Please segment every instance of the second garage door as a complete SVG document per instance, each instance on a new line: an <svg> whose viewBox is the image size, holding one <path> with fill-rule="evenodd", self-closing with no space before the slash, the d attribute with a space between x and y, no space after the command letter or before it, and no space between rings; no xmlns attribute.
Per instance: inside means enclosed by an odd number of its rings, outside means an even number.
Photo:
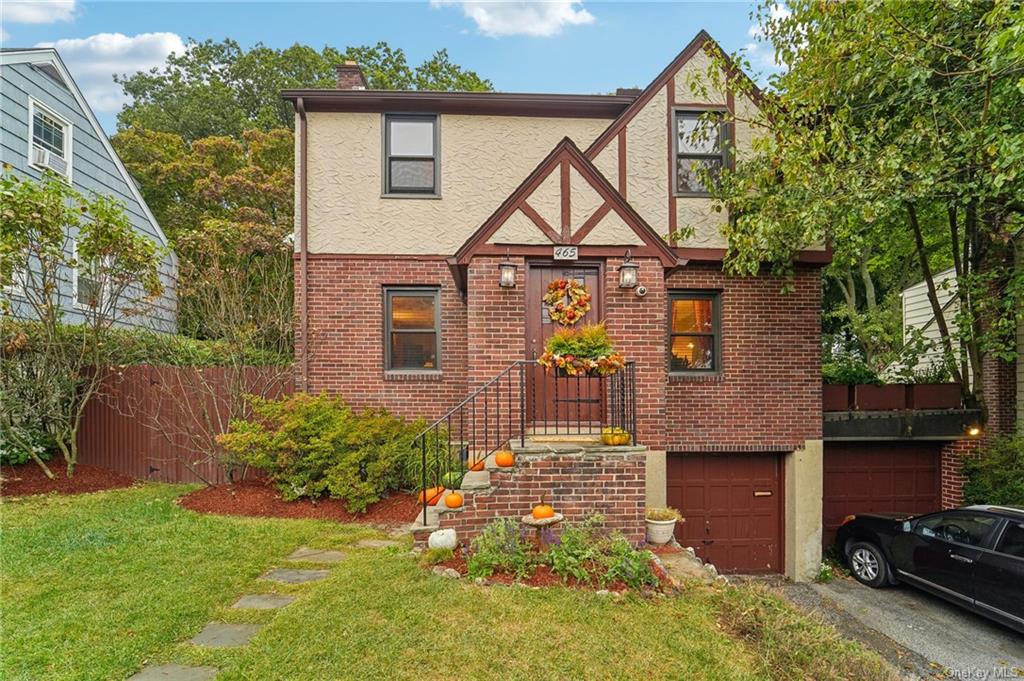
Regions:
<svg viewBox="0 0 1024 681"><path fill-rule="evenodd" d="M769 573L782 571L781 457L775 454L727 454L669 455L667 463L667 501L687 519L676 527L676 539L684 546L692 546L701 558L715 565L721 573Z"/></svg>
<svg viewBox="0 0 1024 681"><path fill-rule="evenodd" d="M836 530L847 515L874 512L924 513L940 509L940 458L941 442L920 441L916 442L826 442L824 450L823 508L824 541L827 548L834 539Z"/></svg>

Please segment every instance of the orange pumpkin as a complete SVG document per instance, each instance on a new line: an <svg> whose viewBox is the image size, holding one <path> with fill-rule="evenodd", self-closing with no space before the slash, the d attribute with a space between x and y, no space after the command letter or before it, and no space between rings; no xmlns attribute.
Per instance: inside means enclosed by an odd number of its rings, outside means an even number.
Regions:
<svg viewBox="0 0 1024 681"><path fill-rule="evenodd" d="M479 459L481 460L474 461L471 465L469 470L475 472L483 471L485 467L485 459Z"/></svg>
<svg viewBox="0 0 1024 681"><path fill-rule="evenodd" d="M499 451L495 456L495 463L500 467L512 467L514 464L514 455L508 451Z"/></svg>
<svg viewBox="0 0 1024 681"><path fill-rule="evenodd" d="M445 506L450 509L453 509L462 507L464 501L462 495L454 491L444 496L444 500Z"/></svg>
<svg viewBox="0 0 1024 681"><path fill-rule="evenodd" d="M439 486L430 488L429 488L419 493L418 502L421 504L425 503L429 505L435 504L441 497L445 490L444 486Z"/></svg>
<svg viewBox="0 0 1024 681"><path fill-rule="evenodd" d="M532 517L535 519L542 519L551 518L555 515L555 511L551 505L544 503L544 496L542 495L540 503L534 506L531 512Z"/></svg>

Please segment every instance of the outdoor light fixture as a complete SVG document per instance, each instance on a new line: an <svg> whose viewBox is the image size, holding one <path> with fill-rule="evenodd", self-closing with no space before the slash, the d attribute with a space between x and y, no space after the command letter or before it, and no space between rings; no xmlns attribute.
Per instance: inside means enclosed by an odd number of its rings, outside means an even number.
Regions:
<svg viewBox="0 0 1024 681"><path fill-rule="evenodd" d="M967 425L966 432L968 436L973 438L978 437L982 434L983 431L981 425L977 422L973 422Z"/></svg>
<svg viewBox="0 0 1024 681"><path fill-rule="evenodd" d="M517 265L513 262L509 260L509 251L507 250L505 260L499 263L499 285L503 288L514 288L516 285L516 277Z"/></svg>
<svg viewBox="0 0 1024 681"><path fill-rule="evenodd" d="M627 249L622 263L619 267L619 288L628 289L636 288L638 284L638 275L639 265L632 263L631 251Z"/></svg>

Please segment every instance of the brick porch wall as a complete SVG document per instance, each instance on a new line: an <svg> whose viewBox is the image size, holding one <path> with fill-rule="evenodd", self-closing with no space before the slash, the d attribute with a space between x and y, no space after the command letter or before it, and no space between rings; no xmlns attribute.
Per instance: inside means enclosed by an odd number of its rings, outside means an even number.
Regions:
<svg viewBox="0 0 1024 681"><path fill-rule="evenodd" d="M507 470L492 470L490 474L492 490L480 492L465 492L465 511L442 514L439 527L456 529L460 540L466 544L491 520L503 517L520 518L528 513L539 500L541 494L547 493L546 501L551 504L570 521L577 522L595 513L605 516L607 526L622 532L633 544L643 540L645 528L643 516L645 505L645 456L643 452L620 455L600 454L544 454L518 455L516 468Z"/></svg>
<svg viewBox="0 0 1024 681"><path fill-rule="evenodd" d="M685 266L668 277L666 289L721 290L722 347L721 374L707 377L669 376L667 391L667 449L671 451L790 451L804 447L805 440L822 438L820 315L821 286L819 268L797 266L791 293L780 293L784 281L773 276L727 277L717 264Z"/></svg>
<svg viewBox="0 0 1024 681"><path fill-rule="evenodd" d="M356 408L383 407L406 418L436 417L466 396L467 384L466 306L459 295L447 263L441 258L374 257L334 255L311 255L309 262L310 285L309 298L310 353L308 390L339 395ZM384 371L384 287L391 285L432 285L440 287L442 312L441 347L441 375L390 374ZM297 333L297 352L302 353L304 339Z"/></svg>

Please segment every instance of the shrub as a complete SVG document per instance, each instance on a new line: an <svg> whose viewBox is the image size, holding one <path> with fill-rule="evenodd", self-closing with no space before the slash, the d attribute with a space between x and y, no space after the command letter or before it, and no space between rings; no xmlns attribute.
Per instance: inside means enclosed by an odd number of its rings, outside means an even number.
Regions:
<svg viewBox="0 0 1024 681"><path fill-rule="evenodd" d="M338 398L299 393L277 400L251 399L254 421L231 421L229 432L216 438L223 447L242 461L265 472L289 501L302 497L316 498L324 494L343 500L349 512L362 512L389 491L399 488L407 462L412 455L411 441L418 430L418 424L410 425L382 410L369 410L357 415Z"/></svg>
<svg viewBox="0 0 1024 681"><path fill-rule="evenodd" d="M618 580L635 590L658 585L658 580L651 566L652 553L634 549L621 534L607 532L603 515L594 515L577 524L568 524L563 531L559 541L552 546L546 558L553 572L565 580L573 578L581 582L592 583L596 578L603 586Z"/></svg>
<svg viewBox="0 0 1024 681"><path fill-rule="evenodd" d="M601 580L604 585L619 579L632 589L657 586L659 582L651 565L652 555L648 550L641 551L633 548L623 536L619 535L611 538L608 544L603 562L607 569L602 576Z"/></svg>
<svg viewBox="0 0 1024 681"><path fill-rule="evenodd" d="M967 480L964 486L964 494L965 502L971 504L992 504L1018 506L1024 506L1024 435L1017 435L994 438L983 445L978 457L966 457L963 462L963 472Z"/></svg>
<svg viewBox="0 0 1024 681"><path fill-rule="evenodd" d="M532 551L532 544L523 537L519 522L512 518L499 518L486 525L479 535L472 540L467 561L467 571L469 578L488 577L500 570L511 573L520 578L528 576L533 569L537 561Z"/></svg>
<svg viewBox="0 0 1024 681"><path fill-rule="evenodd" d="M433 566L447 561L453 558L454 554L453 549L447 548L429 548L420 555L420 564L424 566Z"/></svg>
<svg viewBox="0 0 1024 681"><path fill-rule="evenodd" d="M875 369L858 357L848 356L842 356L822 364L822 375L824 383L831 384L849 385L864 384L880 385L882 382Z"/></svg>
<svg viewBox="0 0 1024 681"><path fill-rule="evenodd" d="M33 436L35 440L31 453L23 449L13 442L5 441L0 440L0 465L19 465L27 463L32 457L33 452L40 460L47 461L51 459L53 452L53 446L43 434L40 433Z"/></svg>

